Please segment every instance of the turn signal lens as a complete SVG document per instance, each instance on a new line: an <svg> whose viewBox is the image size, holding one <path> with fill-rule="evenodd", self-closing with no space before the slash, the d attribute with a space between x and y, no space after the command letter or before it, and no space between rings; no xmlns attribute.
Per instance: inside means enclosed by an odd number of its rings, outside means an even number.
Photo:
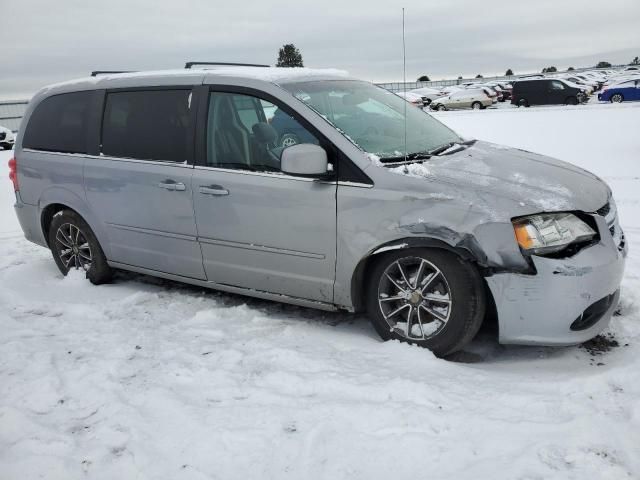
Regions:
<svg viewBox="0 0 640 480"><path fill-rule="evenodd" d="M514 228L517 241L520 247L526 250L533 248L535 244L535 237L532 238L532 236L528 229L529 225L525 224L521 224L519 225L515 225Z"/></svg>

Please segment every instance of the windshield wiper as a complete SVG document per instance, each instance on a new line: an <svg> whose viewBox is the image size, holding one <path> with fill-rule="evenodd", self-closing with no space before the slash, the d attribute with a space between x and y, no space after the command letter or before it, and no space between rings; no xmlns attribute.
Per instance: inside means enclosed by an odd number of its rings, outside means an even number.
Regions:
<svg viewBox="0 0 640 480"><path fill-rule="evenodd" d="M431 155L435 156L440 155L444 152L457 145L462 148L473 145L477 141L474 139L460 142L449 142L434 149L428 152ZM447 154L455 152L453 151L447 152ZM458 149L454 151L459 151Z"/></svg>
<svg viewBox="0 0 640 480"><path fill-rule="evenodd" d="M431 157L440 155L447 150L457 145L463 148L474 144L477 140L473 139L472 140L453 142L449 142L434 149L427 151L413 152L406 155L401 155L385 157L381 157L380 160L383 164L399 165L397 164L411 163L430 159ZM447 154L452 153L459 150L455 150L447 153Z"/></svg>
<svg viewBox="0 0 640 480"><path fill-rule="evenodd" d="M432 156L430 152L414 152L406 155L400 155L396 156L384 157L380 158L380 161L385 164L389 164L410 163L418 161L427 160Z"/></svg>

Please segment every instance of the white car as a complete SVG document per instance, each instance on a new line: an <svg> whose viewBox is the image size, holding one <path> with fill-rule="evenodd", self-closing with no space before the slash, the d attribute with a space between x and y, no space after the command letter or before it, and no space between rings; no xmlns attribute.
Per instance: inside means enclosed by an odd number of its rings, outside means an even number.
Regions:
<svg viewBox="0 0 640 480"><path fill-rule="evenodd" d="M416 93L410 92L404 92L396 92L396 94L404 99L411 104L421 108L426 105L425 100L422 96Z"/></svg>
<svg viewBox="0 0 640 480"><path fill-rule="evenodd" d="M628 75L623 75L613 76L608 79L603 85L603 89L610 88L615 85L631 80L635 80L640 79L640 73L632 73Z"/></svg>
<svg viewBox="0 0 640 480"><path fill-rule="evenodd" d="M450 86L444 87L440 90L441 96L446 96L450 95L455 92L462 90L465 88L459 85L452 85Z"/></svg>
<svg viewBox="0 0 640 480"><path fill-rule="evenodd" d="M444 96L441 90L428 87L424 87L412 90L408 93L414 93L419 95L427 99L427 105L437 98Z"/></svg>
<svg viewBox="0 0 640 480"><path fill-rule="evenodd" d="M456 91L447 96L441 97L435 100L430 105L430 109L435 110L442 111L454 109L464 109L468 108L477 109L483 109L490 106L494 103L492 98L487 93L485 88L478 88L476 89L468 89Z"/></svg>
<svg viewBox="0 0 640 480"><path fill-rule="evenodd" d="M593 93L597 86L597 84L591 83L577 77L571 76L564 76L558 78L568 83L569 83L573 86L576 86L587 91L587 95Z"/></svg>
<svg viewBox="0 0 640 480"><path fill-rule="evenodd" d="M10 129L0 126L0 147L6 150L9 150L13 148L15 141L15 135Z"/></svg>

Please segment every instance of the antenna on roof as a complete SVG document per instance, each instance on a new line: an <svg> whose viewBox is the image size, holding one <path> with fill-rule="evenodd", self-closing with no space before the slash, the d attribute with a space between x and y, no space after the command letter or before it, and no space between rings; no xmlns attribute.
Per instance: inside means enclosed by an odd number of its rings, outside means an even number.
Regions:
<svg viewBox="0 0 640 480"><path fill-rule="evenodd" d="M100 71L93 71L91 72L91 76L94 77L99 75L114 74L128 73L132 73L132 71L102 71L98 70Z"/></svg>
<svg viewBox="0 0 640 480"><path fill-rule="evenodd" d="M194 66L204 65L223 66L236 66L257 67L270 67L270 65L258 64L239 63L223 62L198 62L193 61L185 63L185 69L190 69Z"/></svg>
<svg viewBox="0 0 640 480"><path fill-rule="evenodd" d="M407 145L407 120L406 116L407 112L407 99L406 95L407 91L406 84L406 55L405 32L405 9L403 6L402 11L402 33L403 55L403 77L404 103L404 148L405 152L404 159L406 163L408 154ZM405 169L407 169L406 164L405 165Z"/></svg>

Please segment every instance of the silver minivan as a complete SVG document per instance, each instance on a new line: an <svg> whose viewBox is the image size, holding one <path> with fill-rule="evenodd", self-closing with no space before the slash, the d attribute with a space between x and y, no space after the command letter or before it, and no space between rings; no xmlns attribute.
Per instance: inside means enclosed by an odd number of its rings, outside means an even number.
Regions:
<svg viewBox="0 0 640 480"><path fill-rule="evenodd" d="M23 119L10 168L16 196L15 210L27 239L48 248L62 273L81 268L95 285L108 281L114 269L123 269L221 290L326 310L366 311L379 336L424 346L443 356L465 347L485 319L497 320L501 343L564 345L586 341L606 327L618 302L627 249L610 189L602 180L578 167L533 153L461 137L420 109L410 108L395 94L335 71L278 68L222 67L158 72L109 74L46 87L34 96Z"/></svg>

